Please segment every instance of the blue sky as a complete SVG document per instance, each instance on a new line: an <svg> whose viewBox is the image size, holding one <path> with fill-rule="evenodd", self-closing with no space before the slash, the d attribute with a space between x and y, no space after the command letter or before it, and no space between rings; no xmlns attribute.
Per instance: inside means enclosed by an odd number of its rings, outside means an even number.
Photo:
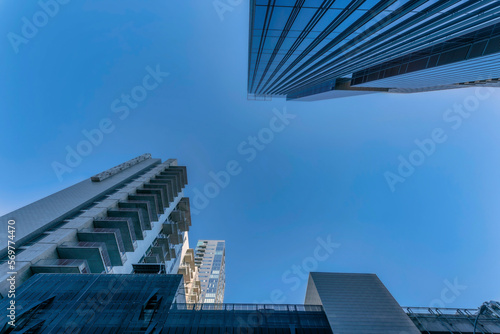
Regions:
<svg viewBox="0 0 500 334"><path fill-rule="evenodd" d="M194 217L190 233L191 247L199 239L226 239L226 302L262 302L303 303L306 282L300 274L307 267L319 271L376 273L402 306L478 307L485 300L500 299L498 285L500 270L498 253L500 168L499 90L482 99L455 130L443 117L453 105L472 101L477 91L470 89L410 95L372 95L316 102L248 101L246 97L248 30L248 5L242 2L219 16L211 1L166 2L110 1L67 2L43 22L37 2L1 2L0 43L0 143L0 214L4 214L147 151L160 158L175 158L188 167L189 183L186 193L193 200L212 180L210 174L225 170L228 162L235 160L241 170ZM435 150L391 191L385 176L388 171L397 174L401 156L407 160L418 147L415 142L432 138L433 130L440 129L447 140L435 144ZM66 164L67 148L75 150L88 133L104 122L107 131L82 159L58 178L53 168L54 162ZM267 138L251 161L237 150L250 148L250 135ZM40 27L21 43L13 35L21 36L25 18L32 23L35 15ZM125 114L122 96L134 92L148 94ZM269 133L270 121L287 111L289 124L273 123L282 131ZM146 83L152 90L139 89L147 75L156 70L169 73ZM329 249L317 248L330 239Z"/></svg>

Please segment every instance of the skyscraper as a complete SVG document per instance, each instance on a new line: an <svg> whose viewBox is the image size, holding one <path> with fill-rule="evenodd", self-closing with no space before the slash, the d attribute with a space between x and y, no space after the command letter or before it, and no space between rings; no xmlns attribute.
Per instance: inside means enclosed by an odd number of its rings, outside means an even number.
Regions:
<svg viewBox="0 0 500 334"><path fill-rule="evenodd" d="M285 97L289 99L312 100L382 92L407 93L476 86L499 86L500 68L500 1L453 0L449 1L373 0L250 0L250 19L248 89L249 98Z"/></svg>
<svg viewBox="0 0 500 334"><path fill-rule="evenodd" d="M418 334L419 331L397 302L375 274L324 273L310 273L305 298L305 304L322 305L328 318L329 322L334 333L397 333Z"/></svg>
<svg viewBox="0 0 500 334"><path fill-rule="evenodd" d="M221 240L199 240L195 250L195 263L198 268L199 278L201 285L201 292L200 303L222 303L224 298L225 284L225 241Z"/></svg>
<svg viewBox="0 0 500 334"><path fill-rule="evenodd" d="M159 159L153 159L150 154L144 154L74 185L10 213L0 218L0 224L5 232L9 223L15 224L15 267L8 263L7 250L7 235L2 235L0 274L0 295L4 297L8 289L8 272L16 272L16 283L18 287L35 273L108 273L112 274L141 273L177 273L188 247L187 233L191 224L189 199L183 196L183 188L188 184L186 167L177 165L177 160L171 159L163 162Z"/></svg>

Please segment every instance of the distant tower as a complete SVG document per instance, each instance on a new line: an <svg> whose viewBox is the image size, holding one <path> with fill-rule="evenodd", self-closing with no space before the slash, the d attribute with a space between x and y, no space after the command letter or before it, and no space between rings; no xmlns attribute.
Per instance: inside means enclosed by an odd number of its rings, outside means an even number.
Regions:
<svg viewBox="0 0 500 334"><path fill-rule="evenodd" d="M199 276L198 276L201 283L201 292L200 303L223 303L225 286L225 240L200 240L197 244L195 252L195 263L198 268Z"/></svg>

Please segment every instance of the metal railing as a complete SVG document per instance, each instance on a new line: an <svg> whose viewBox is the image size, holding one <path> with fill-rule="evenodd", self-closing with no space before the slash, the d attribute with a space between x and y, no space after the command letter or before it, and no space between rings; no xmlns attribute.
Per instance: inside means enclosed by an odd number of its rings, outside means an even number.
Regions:
<svg viewBox="0 0 500 334"><path fill-rule="evenodd" d="M198 304L172 303L170 310L210 310L233 311L273 311L296 312L323 312L323 307L320 305L310 305L288 304L240 304L228 303L216 304L210 303Z"/></svg>
<svg viewBox="0 0 500 334"><path fill-rule="evenodd" d="M403 310L410 316L443 316L451 315L459 317L468 318L476 316L479 310L478 308L474 309L468 308L446 308L424 307L403 307ZM482 317L483 320L489 318L497 320L500 319L500 317L490 313L489 317L487 316Z"/></svg>

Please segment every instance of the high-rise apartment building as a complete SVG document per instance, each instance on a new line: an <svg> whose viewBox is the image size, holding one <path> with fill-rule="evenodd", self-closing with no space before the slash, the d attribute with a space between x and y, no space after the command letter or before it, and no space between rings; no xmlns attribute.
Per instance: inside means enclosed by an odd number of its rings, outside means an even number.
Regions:
<svg viewBox="0 0 500 334"><path fill-rule="evenodd" d="M449 1L378 0L250 0L250 19L248 85L249 98L285 97L292 100L313 100L382 92L407 93L477 86L499 86L500 70L500 1L453 0Z"/></svg>
<svg viewBox="0 0 500 334"><path fill-rule="evenodd" d="M149 273L177 274L183 265L183 258L188 252L188 233L191 223L189 199L183 196L183 190L188 181L186 167L178 165L175 159L164 161L152 158L150 154L144 154L1 217L0 224L5 232L9 224L15 226L15 267L10 266L7 251L7 235L1 234L0 295L5 296L8 289L8 272L16 272L16 283L18 287L31 276L38 273L107 273L112 274ZM190 256L195 257L191 249Z"/></svg>
<svg viewBox="0 0 500 334"><path fill-rule="evenodd" d="M199 240L195 250L195 263L198 268L198 276L201 286L201 292L200 303L223 303L225 287L225 241L221 240Z"/></svg>

